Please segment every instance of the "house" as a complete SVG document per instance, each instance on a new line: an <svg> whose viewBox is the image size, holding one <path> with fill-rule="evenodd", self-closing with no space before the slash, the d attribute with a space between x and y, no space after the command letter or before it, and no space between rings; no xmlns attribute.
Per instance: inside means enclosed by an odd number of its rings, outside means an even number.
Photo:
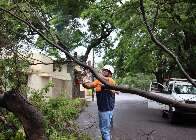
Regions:
<svg viewBox="0 0 196 140"><path fill-rule="evenodd" d="M47 85L49 81L53 81L52 82L54 86L50 88L50 89L47 95L53 97L59 96L60 94L64 94L70 98L83 97L84 93L85 92L80 90L80 83L78 78L80 77L81 69L78 65L75 65L72 61L68 61L61 65L60 64L60 68L56 67L55 62L50 58L44 55L40 54L33 54L31 58L32 63L34 64L30 66L28 76L28 86L31 88L36 90L41 89Z"/></svg>

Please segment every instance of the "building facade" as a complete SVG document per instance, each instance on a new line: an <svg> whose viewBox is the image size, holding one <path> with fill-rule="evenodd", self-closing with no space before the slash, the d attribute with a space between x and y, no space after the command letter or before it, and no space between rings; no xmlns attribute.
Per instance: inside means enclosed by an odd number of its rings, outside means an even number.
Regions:
<svg viewBox="0 0 196 140"><path fill-rule="evenodd" d="M47 94L47 96L54 97L58 96L62 94L70 98L82 97L84 93L80 89L80 82L76 82L80 79L76 79L80 76L78 76L81 72L81 70L79 66L75 65L71 62L64 64L61 65L60 68L54 68L55 66L54 61L46 56L39 54L34 54L31 58L32 61L33 59L33 65L31 65L29 69L28 80L28 86L32 89L38 90L41 89L46 86L49 82L50 80L53 84L53 88L52 86Z"/></svg>

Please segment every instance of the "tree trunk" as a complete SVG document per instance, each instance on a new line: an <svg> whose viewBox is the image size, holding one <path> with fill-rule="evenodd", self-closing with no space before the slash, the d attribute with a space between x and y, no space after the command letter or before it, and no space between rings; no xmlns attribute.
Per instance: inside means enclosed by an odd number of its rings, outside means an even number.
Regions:
<svg viewBox="0 0 196 140"><path fill-rule="evenodd" d="M0 95L0 106L5 108L11 112L18 117L22 124L24 128L25 133L28 140L46 140L46 139L43 121L43 117L40 111L39 111L24 98L21 94L17 92L10 91Z"/></svg>
<svg viewBox="0 0 196 140"><path fill-rule="evenodd" d="M163 84L164 80L163 74L163 70L162 69L158 69L157 72L154 73L156 77L157 82L161 84ZM163 89L163 87L162 86L158 84L158 88L161 92Z"/></svg>
<svg viewBox="0 0 196 140"><path fill-rule="evenodd" d="M194 104L188 104L179 102L179 101L164 97L160 95L155 94L148 92L138 89L135 89L131 88L133 89L126 88L122 86L118 86L110 85L106 83L104 87L103 85L103 88L117 90L115 91L120 91L126 93L135 94L151 100L164 104L168 105L172 107L179 108L177 109L185 110L191 112L196 112L196 105Z"/></svg>

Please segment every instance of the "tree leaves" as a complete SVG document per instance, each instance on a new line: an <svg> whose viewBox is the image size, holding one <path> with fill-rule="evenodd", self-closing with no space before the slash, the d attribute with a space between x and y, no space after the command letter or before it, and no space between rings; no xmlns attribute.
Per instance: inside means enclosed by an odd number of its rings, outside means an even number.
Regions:
<svg viewBox="0 0 196 140"><path fill-rule="evenodd" d="M105 61L112 61L112 62L120 72L116 74L121 76L126 76L125 72L130 73L128 72L135 73L139 72L150 73L155 73L157 70L162 69L162 75L173 76L175 72L179 74L174 76L183 77L177 71L176 67L173 67L174 63L172 59L168 58L168 55L162 52L151 42L140 15L139 6L137 1L131 1L123 4L119 9L120 14L116 14L115 18L115 22L116 28L120 29L119 39L119 43L116 50L111 50L107 53L105 57ZM148 23L151 26L156 37L173 51L179 58L185 68L191 76L196 77L196 75L191 72L193 68L191 68L189 64L193 55L187 50L192 50L194 41L189 42L191 36L187 37L188 35L183 34L185 30L190 34L195 37L195 29L193 29L194 24L193 22L193 18L195 15L195 8L194 4L190 1L160 1L145 1L144 5L147 17ZM185 47L188 45L192 46L192 47ZM184 47L189 49L185 50Z"/></svg>

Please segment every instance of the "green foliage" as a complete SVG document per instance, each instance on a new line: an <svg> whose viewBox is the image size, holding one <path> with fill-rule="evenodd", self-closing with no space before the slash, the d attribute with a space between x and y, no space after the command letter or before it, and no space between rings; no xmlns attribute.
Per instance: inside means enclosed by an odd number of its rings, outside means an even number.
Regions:
<svg viewBox="0 0 196 140"><path fill-rule="evenodd" d="M0 62L0 75L1 79L0 82L4 91L6 91L10 89L17 89L22 90L25 85L26 85L27 81L27 75L26 71L27 71L29 64L24 61L19 60L17 56L16 57L14 56L15 57L5 59L1 59Z"/></svg>
<svg viewBox="0 0 196 140"><path fill-rule="evenodd" d="M66 137L67 135L67 138L72 137L76 137L77 133L77 128L73 121L79 114L83 105L80 99L71 100L61 97L59 97L55 99L50 99L47 104L43 111L43 114L48 114L46 115L45 115L47 122L47 132L49 136L50 137L54 137L54 135L58 137Z"/></svg>
<svg viewBox="0 0 196 140"><path fill-rule="evenodd" d="M148 75L154 74L156 76L157 80L161 82L164 78L169 77L183 77L175 63L173 59L172 59L155 45L154 44L149 37L148 33L144 24L143 23L140 11L139 10L139 1L127 1L118 8L117 7L116 11L114 15L115 19L113 23L120 31L118 35L119 42L116 48L111 49L107 51L104 57L104 63L110 63L116 68L116 76L125 77L126 79L127 73L144 73ZM147 21L153 30L154 35L177 56L185 69L192 78L196 78L195 72L196 68L193 64L193 61L196 62L195 56L195 41L196 31L194 27L195 25L195 20L193 19L196 15L194 3L191 1L172 1L167 0L163 2L162 0L154 1L146 0L144 3L147 19ZM157 17L155 16L158 8L158 13Z"/></svg>
<svg viewBox="0 0 196 140"><path fill-rule="evenodd" d="M26 26L25 26L21 23L15 19L10 17L2 12L0 14L0 67L0 78L1 76L0 82L0 86L1 90L6 91L13 89L24 90L25 90L25 86L27 82L27 70L29 66L29 63L27 59L29 56L29 50L27 46L28 46L27 42L23 42L21 41L32 39L29 35L27 37L26 32ZM1 1L0 6L3 5L8 8L13 8L11 2ZM22 43L26 45L21 45Z"/></svg>
<svg viewBox="0 0 196 140"><path fill-rule="evenodd" d="M117 80L119 84L126 85L130 86L128 87L136 88L148 91L149 89L150 82L154 79L156 78L152 75L147 75L142 73L138 73L136 74L127 74L127 76L123 78L121 78Z"/></svg>
<svg viewBox="0 0 196 140"><path fill-rule="evenodd" d="M44 88L40 90L35 91L31 91L28 95L30 95L29 99L31 103L35 106L43 113L44 117L44 122L47 135L50 140L67 140L72 139L79 140L77 139L86 140L90 140L90 139L87 135L79 133L77 125L73 122L78 116L80 112L87 104L85 100L79 99L69 99L64 96L57 97L55 98L51 98L47 97L47 92L50 90L48 89L54 85L50 81L49 84ZM8 123L13 125L15 129L10 129L13 127L10 127L10 128L5 125L0 125L0 140L4 140L8 139L13 140L21 140L25 139L25 134L23 128L20 123L18 119L11 113L4 110L2 110L0 114L1 116L5 116L6 120Z"/></svg>
<svg viewBox="0 0 196 140"><path fill-rule="evenodd" d="M76 139L80 138L81 140L86 138L89 137L83 134L79 135L79 132L77 131L77 127L74 121L79 114L82 109L87 105L85 100L79 99L69 99L64 96L63 95L58 97L52 98L47 98L46 95L48 94L46 94L53 85L50 81L49 83L46 87L39 91L33 91L31 94L30 99L31 103L41 110L44 116L45 126L47 134L47 135L51 140L56 139L54 140L67 139Z"/></svg>
<svg viewBox="0 0 196 140"><path fill-rule="evenodd" d="M117 6L116 0L100 0L102 1L97 1L91 4L90 5L88 9L83 10L83 11L81 14L81 18L85 20L87 23L87 27L88 27L85 32L84 41L85 41L83 44L84 47L89 47L89 46L94 48L95 53L99 55L100 54L104 51L107 51L108 48L112 48L114 40L113 39L111 36L112 33L116 32L114 24L113 25L114 16L113 16L116 9L118 9L118 4ZM96 43L100 41L102 42L98 43ZM102 41L101 39L102 37Z"/></svg>
<svg viewBox="0 0 196 140"><path fill-rule="evenodd" d="M51 1L45 0L39 1L35 0L27 1L4 1L4 0L0 2L0 6L4 7L11 10L10 11L14 13L18 16L29 22L49 39L56 43L59 38L63 44L62 47L69 50L69 51L79 46L81 42L83 37L83 33L79 29L81 25L77 20L81 12L88 7L90 3L94 2L94 0L61 0ZM0 21L4 23L2 30L6 27L9 32L6 32L8 35L13 34L15 35L13 40L16 39L25 40L31 43L35 42L37 37L37 33L30 29L26 26L11 16L1 11L0 16ZM40 37L38 37L35 47L40 49L44 53L57 58L61 58L60 57L59 51L49 44L45 40ZM32 48L32 43L31 46Z"/></svg>
<svg viewBox="0 0 196 140"><path fill-rule="evenodd" d="M25 133L23 129L24 128L20 128L17 132L15 136L9 140L25 140Z"/></svg>
<svg viewBox="0 0 196 140"><path fill-rule="evenodd" d="M8 140L6 139L15 140L25 140L25 135L23 129L23 128L20 123L18 119L14 116L14 114L7 111L2 108L0 108L1 109L0 116L5 119L5 122L3 123L1 123L0 128L0 140Z"/></svg>
<svg viewBox="0 0 196 140"><path fill-rule="evenodd" d="M53 81L49 81L47 85L43 88L40 90L31 90L29 94L28 92L29 99L30 101L33 105L41 110L43 110L45 108L45 104L48 102L46 102L47 96L47 92L49 92L49 89L54 86L52 82Z"/></svg>
<svg viewBox="0 0 196 140"><path fill-rule="evenodd" d="M49 139L77 139L82 136L78 135L77 128L76 124L74 124L74 120L79 114L81 110L86 103L83 101L79 99L75 99L73 100L67 99L64 97L56 97L58 98L50 99L45 105L45 106L42 111L45 117L47 133Z"/></svg>

